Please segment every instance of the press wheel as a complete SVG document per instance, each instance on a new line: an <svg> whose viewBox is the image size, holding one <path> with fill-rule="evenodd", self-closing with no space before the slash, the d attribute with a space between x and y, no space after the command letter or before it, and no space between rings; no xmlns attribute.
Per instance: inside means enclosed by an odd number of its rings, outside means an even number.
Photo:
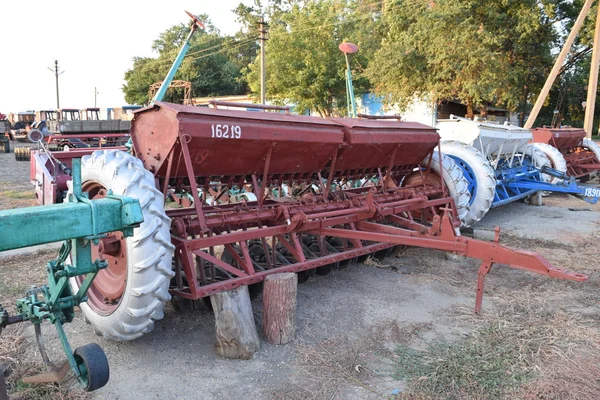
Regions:
<svg viewBox="0 0 600 400"><path fill-rule="evenodd" d="M91 392L105 386L109 379L110 373L107 357L101 347L95 343L90 343L77 348L74 352L74 357L80 372L79 380L85 391Z"/></svg>

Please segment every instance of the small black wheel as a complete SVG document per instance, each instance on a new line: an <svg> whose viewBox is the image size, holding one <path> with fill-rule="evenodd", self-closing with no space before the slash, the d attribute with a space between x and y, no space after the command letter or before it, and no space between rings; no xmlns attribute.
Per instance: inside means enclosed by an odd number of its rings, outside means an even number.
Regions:
<svg viewBox="0 0 600 400"><path fill-rule="evenodd" d="M98 344L94 343L90 343L75 349L74 356L81 374L79 380L85 391L91 392L105 386L109 379L110 374L108 361L104 352Z"/></svg>
<svg viewBox="0 0 600 400"><path fill-rule="evenodd" d="M185 317L189 316L193 313L194 309L194 301L189 299L173 295L171 299L170 303L176 313L180 315Z"/></svg>
<svg viewBox="0 0 600 400"><path fill-rule="evenodd" d="M210 298L210 296L206 296L202 298L202 300L206 306L208 308L209 312L213 313L214 311L212 306L212 302Z"/></svg>
<svg viewBox="0 0 600 400"><path fill-rule="evenodd" d="M315 270L315 274L320 276L324 276L329 274L334 268L339 268L339 262L334 262L336 263L329 264L319 267L318 266ZM309 248L312 252L316 254L320 254L320 247L318 243L317 242L313 242L309 247Z"/></svg>
<svg viewBox="0 0 600 400"><path fill-rule="evenodd" d="M367 254L363 255L356 257L356 263L363 263L373 254Z"/></svg>
<svg viewBox="0 0 600 400"><path fill-rule="evenodd" d="M364 263L368 259L372 257L378 258L374 254L378 252L373 252L375 253L370 253L362 255L357 257L357 263ZM362 241L362 244L365 246L372 245L370 244L374 244L377 242L367 241Z"/></svg>
<svg viewBox="0 0 600 400"><path fill-rule="evenodd" d="M586 175L585 175L579 178L579 180L581 183L585 183L590 180L590 175L588 174Z"/></svg>
<svg viewBox="0 0 600 400"><path fill-rule="evenodd" d="M310 278L311 277L315 275L315 269L313 268L314 269L304 270L306 271L301 271L297 273L298 277L298 283L301 284L302 284L308 281Z"/></svg>
<svg viewBox="0 0 600 400"><path fill-rule="evenodd" d="M351 243L346 241L346 248L344 245L344 240L334 237L327 237L326 239L330 246L340 252L347 250L347 248L351 248ZM349 259L343 260L338 263L338 269L344 269L348 268L352 264L357 263L357 257Z"/></svg>
<svg viewBox="0 0 600 400"><path fill-rule="evenodd" d="M374 258L375 258L381 262L382 261L386 258L390 256L394 253L394 247L388 247L388 248L381 250L378 251L373 254Z"/></svg>

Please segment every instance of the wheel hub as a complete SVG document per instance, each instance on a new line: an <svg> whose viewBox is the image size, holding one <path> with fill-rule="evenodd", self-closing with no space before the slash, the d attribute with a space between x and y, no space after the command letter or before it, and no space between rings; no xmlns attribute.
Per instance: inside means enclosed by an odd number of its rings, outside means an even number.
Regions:
<svg viewBox="0 0 600 400"><path fill-rule="evenodd" d="M105 260L108 264L107 268L100 271L94 280L88 291L88 299L87 304L97 313L101 315L109 315L116 310L125 291L127 282L127 251L126 240L122 232L117 231L110 233L99 241L98 246L92 246L92 259L98 259ZM104 198L107 194L107 188L96 182L87 182L82 185L82 190L88 193L90 199L97 199ZM83 281L82 276L78 280L80 285Z"/></svg>

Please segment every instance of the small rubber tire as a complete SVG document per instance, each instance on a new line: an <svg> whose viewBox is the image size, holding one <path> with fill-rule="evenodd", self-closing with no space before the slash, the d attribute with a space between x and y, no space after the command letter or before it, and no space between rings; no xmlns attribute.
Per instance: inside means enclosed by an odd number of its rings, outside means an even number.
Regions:
<svg viewBox="0 0 600 400"><path fill-rule="evenodd" d="M316 274L316 272L314 268L306 270L298 272L297 271L298 279L298 284L301 284L305 283L312 277Z"/></svg>
<svg viewBox="0 0 600 400"><path fill-rule="evenodd" d="M582 143L584 147L585 147L594 153L596 157L598 162L600 162L600 145L588 138L584 138ZM595 171L589 174L591 179L596 177L600 175L600 171Z"/></svg>
<svg viewBox="0 0 600 400"><path fill-rule="evenodd" d="M542 143L534 143L535 147L544 153L549 160L552 168L563 173L567 174L567 164L565 159L561 152L556 148L550 144ZM563 179L551 176L549 183L554 184L558 184L563 182Z"/></svg>
<svg viewBox="0 0 600 400"><path fill-rule="evenodd" d="M90 343L76 348L73 354L82 375L79 380L82 385L84 390L88 392L94 391L103 387L108 383L110 376L110 370L108 361L105 353L99 345L95 343ZM84 371L83 372L81 366L83 366Z"/></svg>
<svg viewBox="0 0 600 400"><path fill-rule="evenodd" d="M339 269L339 262L335 262L330 264L329 264L315 268L315 274L319 276L325 276L329 274L334 269ZM311 243L309 242L305 244L309 249L312 253L319 254L320 252L320 247L317 240L315 240ZM304 240L305 235L302 240ZM327 243L324 245L327 246Z"/></svg>
<svg viewBox="0 0 600 400"><path fill-rule="evenodd" d="M171 299L169 292L170 279L175 275L171 267L174 248L170 240L170 218L166 216L164 208L164 197L155 187L153 175L145 168L140 160L122 151L116 150L100 150L82 158L82 182L94 181L101 184L115 194L122 195L138 199L141 205L144 221L139 227L134 229L133 236L126 239L127 253L127 277L125 289L117 306L110 314L102 314L97 312L86 302L80 304L81 310L96 332L100 332L105 339L120 341L134 340L153 330L155 320L163 319L165 303ZM70 282L74 294L79 288L79 282L73 277Z"/></svg>
<svg viewBox="0 0 600 400"><path fill-rule="evenodd" d="M373 258L374 258L380 262L381 262L390 254L389 252L389 248L388 248L381 250L377 251L372 254Z"/></svg>
<svg viewBox="0 0 600 400"><path fill-rule="evenodd" d="M532 160L533 164L537 169L541 169L545 166L552 167L552 163L547 155L541 150L532 144L527 144L525 148L525 155L529 157ZM545 174L540 174L541 178L543 182L548 183L551 181L552 176Z"/></svg>
<svg viewBox="0 0 600 400"><path fill-rule="evenodd" d="M483 218L491 207L495 196L496 182L494 170L489 162L481 152L472 146L456 141L442 141L440 145L444 158L444 180L449 191L456 203L457 211L463 227L471 227ZM472 178L475 182L474 189L469 191L469 183L466 177L468 172L465 166L472 172ZM446 161L446 158L450 158L452 162ZM432 169L436 162L432 163Z"/></svg>
<svg viewBox="0 0 600 400"><path fill-rule="evenodd" d="M342 239L335 237L327 237L326 239L330 245L334 248L339 249L340 253L343 249L343 239ZM356 257L348 259L342 260L338 262L338 268L341 269L345 269L349 267L351 265L357 263L357 259Z"/></svg>
<svg viewBox="0 0 600 400"><path fill-rule="evenodd" d="M552 167L552 163L547 155L540 149L533 144L527 144L525 148L525 155L532 160L533 164L536 168L541 170L545 166ZM550 191L539 191L527 197L529 204L542 206L541 198L537 199L533 197L540 193L543 198L553 193ZM553 177L551 175L540 173L540 178L542 182L547 183L551 183Z"/></svg>

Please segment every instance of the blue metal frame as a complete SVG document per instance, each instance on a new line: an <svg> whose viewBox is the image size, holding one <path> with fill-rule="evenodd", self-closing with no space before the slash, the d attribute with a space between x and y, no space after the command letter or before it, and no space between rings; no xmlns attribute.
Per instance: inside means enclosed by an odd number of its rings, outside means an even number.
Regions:
<svg viewBox="0 0 600 400"><path fill-rule="evenodd" d="M507 181L519 178L526 175L529 178L540 182L540 171L529 171L530 166L521 166L513 168L498 168L495 172L496 185L494 199L491 207L494 208L520 199L528 196L536 192L537 190L526 189L526 190L516 187L508 186ZM453 155L449 155L463 172L463 174L468 183L468 190L471 195L469 206L473 205L477 192L477 183L473 169L465 161L458 157Z"/></svg>
<svg viewBox="0 0 600 400"><path fill-rule="evenodd" d="M589 188L578 185L574 178L565 176L562 172L546 167L539 169L533 164L531 158L526 156L521 160L520 156L515 156L512 161L508 159L501 159L495 171L496 187L492 208L500 206L519 200L540 191L547 191L572 194L581 196L585 201L594 204L600 199L600 190L593 192L594 196L585 196L590 193ZM447 155L453 159L462 171L468 183L468 189L471 195L469 206L473 204L477 191L477 184L473 170L465 161L455 155ZM553 184L545 182L542 177L543 173L564 179L563 183Z"/></svg>
<svg viewBox="0 0 600 400"><path fill-rule="evenodd" d="M471 196L470 200L468 205L471 206L475 198L477 191L477 184L476 179L474 173L472 169L465 161L458 157L453 155L446 155L453 159L458 166L463 172L463 175L466 179L468 183L468 189Z"/></svg>
<svg viewBox="0 0 600 400"><path fill-rule="evenodd" d="M516 166L512 166L509 160L505 159L500 160L495 171L496 183L496 188L493 202L491 207L493 208L507 204L521 199L531 195L540 189L528 187L526 188L509 184L525 180L540 184L544 183L541 175L541 171L534 166L529 158L525 157L522 163ZM519 157L514 157L513 163Z"/></svg>

